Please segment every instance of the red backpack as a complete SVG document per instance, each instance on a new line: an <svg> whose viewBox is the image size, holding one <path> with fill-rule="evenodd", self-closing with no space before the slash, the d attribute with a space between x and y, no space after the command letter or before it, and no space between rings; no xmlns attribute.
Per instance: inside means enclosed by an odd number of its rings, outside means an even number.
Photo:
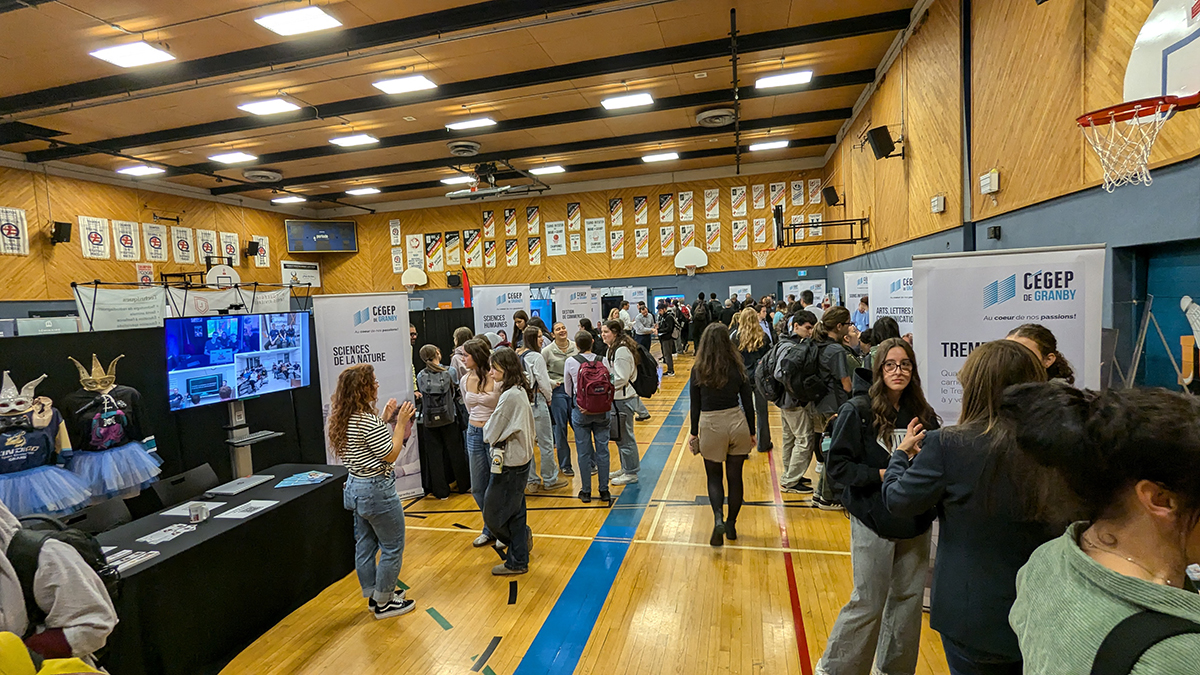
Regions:
<svg viewBox="0 0 1200 675"><path fill-rule="evenodd" d="M609 371L600 358L589 360L580 355L572 357L580 364L578 374L576 390L576 404L583 414L595 415L607 413L613 406L615 390L611 382Z"/></svg>

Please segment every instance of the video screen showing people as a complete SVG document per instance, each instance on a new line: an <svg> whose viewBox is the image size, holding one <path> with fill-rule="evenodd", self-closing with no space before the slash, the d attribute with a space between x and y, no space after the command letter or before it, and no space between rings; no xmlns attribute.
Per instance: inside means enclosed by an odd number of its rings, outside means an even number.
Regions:
<svg viewBox="0 0 1200 675"><path fill-rule="evenodd" d="M169 402L172 411L309 386L308 314L304 313L266 314L168 319L165 323Z"/></svg>

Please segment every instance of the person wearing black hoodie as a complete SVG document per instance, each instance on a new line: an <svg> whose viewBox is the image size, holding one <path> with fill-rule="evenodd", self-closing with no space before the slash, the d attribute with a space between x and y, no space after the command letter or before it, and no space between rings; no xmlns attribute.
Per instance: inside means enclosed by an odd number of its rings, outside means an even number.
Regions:
<svg viewBox="0 0 1200 675"><path fill-rule="evenodd" d="M843 485L842 502L851 517L851 548L854 590L835 621L824 653L815 668L816 675L861 675L872 671L872 663L882 673L914 673L918 661L924 582L930 554L930 528L936 513L931 509L912 517L893 516L884 505L881 488L892 450L908 451L923 441L925 430L939 428L938 417L923 395L912 346L900 338L883 342L874 371L859 369L855 372L854 398L842 405L835 420L825 469L836 482Z"/></svg>

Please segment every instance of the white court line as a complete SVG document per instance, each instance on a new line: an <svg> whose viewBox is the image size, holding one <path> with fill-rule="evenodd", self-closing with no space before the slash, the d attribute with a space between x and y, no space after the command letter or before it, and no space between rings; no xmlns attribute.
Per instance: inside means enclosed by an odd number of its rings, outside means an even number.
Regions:
<svg viewBox="0 0 1200 675"><path fill-rule="evenodd" d="M771 552L786 552L807 554L849 556L852 554L848 551L806 549L775 547L765 547L734 545L727 544L722 547L713 547L709 544L704 543L669 541L651 541L634 539L631 543L638 544L647 544L677 546L685 547L741 550Z"/></svg>
<svg viewBox="0 0 1200 675"><path fill-rule="evenodd" d="M410 530L463 533L468 534L477 535L476 530L464 530L457 528L446 528L408 525L405 529ZM538 538L563 539L570 540L591 541L595 538L581 535L566 535L535 533Z"/></svg>
<svg viewBox="0 0 1200 675"><path fill-rule="evenodd" d="M667 499L674 482L680 463L684 453L682 448L678 447L678 437L677 444L675 449L679 449L670 477L659 498L661 500ZM654 518L645 540L647 542L653 542L653 536L656 530L666 505L660 502Z"/></svg>

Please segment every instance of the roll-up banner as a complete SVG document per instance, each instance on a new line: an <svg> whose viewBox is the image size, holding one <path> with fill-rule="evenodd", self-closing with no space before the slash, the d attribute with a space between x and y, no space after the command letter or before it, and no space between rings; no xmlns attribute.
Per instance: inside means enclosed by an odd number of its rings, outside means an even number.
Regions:
<svg viewBox="0 0 1200 675"><path fill-rule="evenodd" d="M947 425L958 421L963 391L956 375L972 350L983 343L1005 337L1010 330L1028 322L1043 325L1055 334L1060 351L1079 375L1076 385L1094 389L1100 388L1104 269L1106 252L1104 245L921 256L913 258L915 336L915 347L929 400Z"/></svg>
<svg viewBox="0 0 1200 675"><path fill-rule="evenodd" d="M499 334L502 330L510 342L514 336L508 335L513 326L513 314L520 309L528 313L531 307L530 285L485 285L472 287L472 305L474 312L476 334L491 332Z"/></svg>
<svg viewBox="0 0 1200 675"><path fill-rule="evenodd" d="M573 339L575 335L579 330L579 321L583 318L590 318L594 325L598 323L599 315L601 310L600 295L599 290L586 286L560 286L553 289L557 321L562 322L566 326L569 339Z"/></svg>
<svg viewBox="0 0 1200 675"><path fill-rule="evenodd" d="M860 299L864 296L869 295L869 273L864 271L859 271L855 272L845 272L844 277L846 293L846 307L852 311L856 310Z"/></svg>
<svg viewBox="0 0 1200 675"><path fill-rule="evenodd" d="M372 364L379 384L378 403L381 414L387 399L394 398L399 402L414 401L414 378L410 341L408 337L408 296L404 293L381 293L375 294L327 295L314 296L314 314L318 352L318 362L326 432L330 406L340 373L351 365ZM417 437L415 428L394 464L397 493L402 497L423 495ZM328 443L325 433L328 461L340 464Z"/></svg>
<svg viewBox="0 0 1200 675"><path fill-rule="evenodd" d="M872 326L878 318L889 316L896 320L901 337L914 332L913 315L913 272L911 268L874 271L868 272L869 320ZM847 306L852 312L856 308L857 302L852 306L848 301Z"/></svg>

